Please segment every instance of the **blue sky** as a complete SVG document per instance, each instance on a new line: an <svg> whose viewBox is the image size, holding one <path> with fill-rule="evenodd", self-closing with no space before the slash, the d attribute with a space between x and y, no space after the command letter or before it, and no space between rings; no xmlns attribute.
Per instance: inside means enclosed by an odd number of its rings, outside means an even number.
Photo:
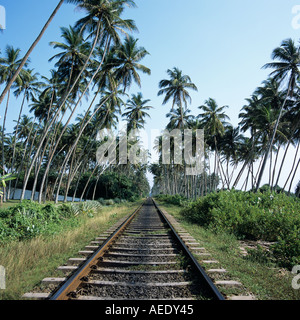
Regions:
<svg viewBox="0 0 300 320"><path fill-rule="evenodd" d="M147 129L163 129L168 120L164 117L170 109L169 105L162 106L163 97L157 97L159 81L167 77L166 70L177 67L190 76L198 88L198 92L191 92L192 103L189 107L194 115L198 115L198 107L208 98L214 98L219 105L228 105L228 114L234 127L239 123L238 115L246 100L269 74L271 70L260 69L264 64L271 61L270 57L273 49L281 44L282 40L290 37L296 41L300 40L300 29L295 29L291 22L296 19L292 10L300 1L290 0L171 0L135 0L138 8L126 10L126 17L134 19L140 32L134 35L139 39L139 45L144 47L151 53L142 63L152 70L151 76L142 75L142 89L132 86L130 93L142 92L145 99L150 99L153 107ZM38 0L0 0L0 4L6 8L6 30L0 34L0 50L3 52L7 44L20 48L24 54L36 37L59 0L42 1ZM48 76L52 65L47 60L56 53L49 45L49 41L60 41L60 27L71 25L83 14L72 5L65 3L31 56L31 67L41 74ZM7 129L12 128L14 120L19 109L19 103L12 101L10 106L7 123ZM294 181L300 181L300 172ZM83 112L85 107L84 103L79 112ZM0 114L3 118L3 109L1 105ZM286 173L291 163L287 163Z"/></svg>

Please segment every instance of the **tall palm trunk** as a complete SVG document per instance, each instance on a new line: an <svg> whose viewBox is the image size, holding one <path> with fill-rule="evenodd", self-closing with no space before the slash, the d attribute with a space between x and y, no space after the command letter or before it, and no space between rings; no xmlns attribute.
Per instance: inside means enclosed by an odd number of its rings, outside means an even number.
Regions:
<svg viewBox="0 0 300 320"><path fill-rule="evenodd" d="M14 168L15 161L16 145L18 130L20 122L21 116L22 114L25 101L27 92L27 90L26 88L24 95L20 109L19 115L17 123L16 130L14 136L14 140L13 151L11 167L11 172L13 172ZM13 181L9 181L8 191L7 198L10 199L11 186L11 182Z"/></svg>
<svg viewBox="0 0 300 320"><path fill-rule="evenodd" d="M293 164L289 175L287 179L283 188L283 190L285 189L292 174L296 164L296 160L298 155L300 145L300 141L299 140L296 151L294 158Z"/></svg>
<svg viewBox="0 0 300 320"><path fill-rule="evenodd" d="M7 115L8 108L10 95L10 89L8 92L7 100L4 117L3 123L2 134L2 163L3 175L5 175L5 152L4 148L5 140L4 142L5 134L5 127ZM6 189L7 188L3 187L3 197L2 197L4 202L6 202Z"/></svg>
<svg viewBox="0 0 300 320"><path fill-rule="evenodd" d="M264 161L263 162L262 167L259 174L257 183L256 187L255 192L257 192L260 186L261 181L263 176L266 164L269 157L270 152L271 152L276 135L280 120L281 120L281 117L288 98L289 97L291 92L292 92L292 77L289 82L289 84L287 94L285 99L280 109L280 110L274 129L271 140L269 141L269 145L264 157Z"/></svg>
<svg viewBox="0 0 300 320"><path fill-rule="evenodd" d="M3 175L5 175L5 158L4 145L5 129L7 114L8 108L10 97L10 91L9 89L7 100L5 111L3 122L2 133L2 163Z"/></svg>
<svg viewBox="0 0 300 320"><path fill-rule="evenodd" d="M294 180L298 169L300 165L300 157L296 167L291 181L288 193L289 196L291 191L292 185Z"/></svg>

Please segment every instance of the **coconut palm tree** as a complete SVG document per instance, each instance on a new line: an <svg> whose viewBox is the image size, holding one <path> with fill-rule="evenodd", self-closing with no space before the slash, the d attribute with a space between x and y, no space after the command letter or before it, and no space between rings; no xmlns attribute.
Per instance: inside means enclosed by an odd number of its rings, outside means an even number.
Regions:
<svg viewBox="0 0 300 320"><path fill-rule="evenodd" d="M180 109L178 108L175 110L170 112L165 116L168 118L170 118L170 122L168 123L166 128L170 130L175 129L180 129L189 128L189 124L191 124L194 119L194 116L190 114L191 112L191 110L187 109L183 111L183 114L182 114Z"/></svg>
<svg viewBox="0 0 300 320"><path fill-rule="evenodd" d="M230 162L234 164L237 163L238 157L238 149L243 140L243 136L240 132L240 128L238 127L234 128L234 127L230 125L226 127L225 128L225 132L220 141L220 153L223 157L223 158L226 163L226 169L227 181L229 182L229 186L232 179L233 173L233 171L231 175L229 173L229 166Z"/></svg>
<svg viewBox="0 0 300 320"><path fill-rule="evenodd" d="M44 34L46 30L57 13L65 0L60 0L57 6L44 26L38 36L29 49L20 63L18 67L10 79L7 83L5 88L2 93L0 97L0 106L3 101L6 95L9 91L11 87L15 82L20 73L27 63L30 55Z"/></svg>
<svg viewBox="0 0 300 320"><path fill-rule="evenodd" d="M143 100L143 96L141 92L137 93L139 94L132 94L132 98L127 101L127 107L125 111L127 111L122 115L127 119L128 123L128 132L132 129L140 129L144 128L145 122L145 118L151 116L146 112L154 107L147 105L151 100L149 99Z"/></svg>
<svg viewBox="0 0 300 320"><path fill-rule="evenodd" d="M158 96L165 95L163 102L163 106L171 100L172 100L172 106L171 111L175 111L174 110L175 105L180 109L182 117L182 124L183 122L183 105L186 110L188 102L192 103L191 102L191 97L188 91L189 90L199 91L196 86L191 80L191 79L188 75L184 75L182 71L175 67L172 70L168 69L167 74L169 75L169 79L162 80L159 82L159 86L160 90L158 92Z"/></svg>
<svg viewBox="0 0 300 320"><path fill-rule="evenodd" d="M60 49L64 51L56 54L48 60L53 61L54 59L58 59L55 65L58 69L57 71L61 79L65 79L66 85L64 89L67 93L72 83L73 84L81 72L85 78L88 74L87 70L81 71L88 57L91 50L91 44L84 40L82 32L81 32L70 26L69 28L61 27L61 36L64 40L64 42L59 42L53 41L49 44L55 49ZM78 89L81 82L77 81L75 86L73 89L73 93L72 98L75 99L77 94L79 90Z"/></svg>
<svg viewBox="0 0 300 320"><path fill-rule="evenodd" d="M97 44L104 47L104 53L101 61L98 65L96 72L92 75L85 89L82 93L76 104L73 108L71 113L60 135L57 139L60 140L68 126L79 104L87 92L90 85L101 68L103 64L106 54L109 50L111 43L118 43L119 39L118 32L123 32L137 30L132 20L125 20L121 19L121 14L123 13L125 6L133 6L134 2L130 0L88 0L84 1L74 0L69 0L67 1L78 5L79 8L85 10L86 16L78 21L75 25L76 29L77 27L84 32L88 32L88 37L93 38L93 42L90 53L81 70L74 82L60 100L58 108L52 120L47 125L40 139L40 143L29 169L27 176L25 177L21 199L24 198L26 186L28 182L29 176L33 168L33 164L36 160L49 131L55 120L71 94L89 64ZM57 147L54 146L43 178L42 187L50 168L51 160L53 157Z"/></svg>
<svg viewBox="0 0 300 320"><path fill-rule="evenodd" d="M13 46L7 46L5 52L5 56L2 60L0 67L0 83L4 83L8 84L12 78L19 66L21 62L20 58L20 54L21 50L19 49L14 49ZM4 142L4 138L6 121L8 109L10 98L10 94L11 90L9 88L8 92L7 101L3 120L2 131L2 160L3 176L5 173L5 161ZM21 86L22 82L22 77L24 77L26 72L22 69L18 75L13 83L17 86ZM28 65L26 63L25 67Z"/></svg>
<svg viewBox="0 0 300 320"><path fill-rule="evenodd" d="M112 58L111 64L114 68L114 75L118 83L122 84L124 93L131 85L134 81L141 88L141 80L138 72L141 71L142 73L150 75L151 74L151 70L140 63L140 61L146 57L149 54L144 47L138 47L137 45L138 39L134 39L131 35L127 38L126 38L123 44L114 48L115 58Z"/></svg>
<svg viewBox="0 0 300 320"><path fill-rule="evenodd" d="M276 69L269 75L274 77L275 80L281 83L285 80L288 80L288 85L287 94L285 99L281 106L276 123L274 127L273 135L269 142L269 146L266 151L264 159L261 170L259 174L257 183L256 190L257 191L260 185L264 172L265 167L274 142L277 131L278 126L282 116L283 111L286 105L287 100L293 96L296 83L297 79L300 75L300 46L297 47L292 39L287 39L282 42L281 46L275 49L272 54L272 60L278 59L279 61L274 62L265 64L262 68L269 68Z"/></svg>
<svg viewBox="0 0 300 320"><path fill-rule="evenodd" d="M198 115L198 117L204 128L206 136L210 137L213 141L212 149L213 147L215 154L214 175L218 174L217 173L217 166L219 167L218 163L220 159L218 153L218 141L217 143L218 138L223 136L225 132L225 126L229 124L225 121L229 119L224 110L224 109L229 107L227 106L219 107L217 103L214 99L210 98L205 101L204 105L199 106L199 109L204 111ZM223 165L220 164L221 170ZM228 180L227 183L228 186Z"/></svg>

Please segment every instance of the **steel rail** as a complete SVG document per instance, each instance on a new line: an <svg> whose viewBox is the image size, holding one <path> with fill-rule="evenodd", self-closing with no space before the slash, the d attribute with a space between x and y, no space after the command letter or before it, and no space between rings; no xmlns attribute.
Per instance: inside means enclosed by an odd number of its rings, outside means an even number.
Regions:
<svg viewBox="0 0 300 320"><path fill-rule="evenodd" d="M108 238L81 266L59 287L51 295L48 299L51 300L67 300L72 297L72 295L84 280L84 279L95 267L99 259L100 259L106 254L108 250L124 231L132 221L144 205L145 202L137 208ZM151 198L155 208L163 220L163 222L167 224L176 240L183 250L183 251L190 259L195 269L200 273L201 277L204 281L204 284L212 296L214 298L218 300L226 300L222 295L191 252L180 237L168 219L153 199Z"/></svg>
<svg viewBox="0 0 300 320"><path fill-rule="evenodd" d="M206 273L189 249L183 241L165 215L156 203L153 198L151 198L157 210L172 231L173 234L180 244L184 251L184 253L188 255L197 271L199 272L204 280L207 287L214 297L218 300L225 300L224 296L222 295L215 285L211 279Z"/></svg>
<svg viewBox="0 0 300 320"><path fill-rule="evenodd" d="M89 274L99 259L106 253L108 249L124 230L130 223L143 206L145 202L142 203L117 229L89 258L69 277L49 298L49 300L68 300L71 293L79 286L82 281L81 279Z"/></svg>

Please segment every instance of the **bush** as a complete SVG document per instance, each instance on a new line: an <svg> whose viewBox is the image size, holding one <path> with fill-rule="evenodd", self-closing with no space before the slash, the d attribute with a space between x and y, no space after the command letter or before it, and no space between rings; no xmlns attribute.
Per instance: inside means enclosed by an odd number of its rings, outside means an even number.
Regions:
<svg viewBox="0 0 300 320"><path fill-rule="evenodd" d="M290 231L290 233L284 236L284 238L279 237L279 241L272 246L273 253L277 260L279 265L283 267L291 268L294 266L299 264L300 260L300 230L295 227L294 229Z"/></svg>
<svg viewBox="0 0 300 320"><path fill-rule="evenodd" d="M289 263L299 261L300 241L299 243L300 217L300 203L299 199L282 194L274 194L264 190L264 193L258 193L235 191L223 191L211 194L196 201L191 203L180 212L188 220L215 231L227 232L233 234L241 239L257 240L259 239L273 242L277 242L274 246L275 253L278 261L283 261L287 258Z"/></svg>
<svg viewBox="0 0 300 320"><path fill-rule="evenodd" d="M55 233L58 226L62 225L65 220L69 220L76 219L76 215L83 214L92 217L95 212L101 208L99 201L88 201L83 203L61 204L60 205L50 204L43 205L27 200L25 200L16 206L0 210L0 241L19 240L29 239L44 233Z"/></svg>
<svg viewBox="0 0 300 320"><path fill-rule="evenodd" d="M108 199L110 200L105 200L105 205L108 206L114 205L115 203L113 199Z"/></svg>

